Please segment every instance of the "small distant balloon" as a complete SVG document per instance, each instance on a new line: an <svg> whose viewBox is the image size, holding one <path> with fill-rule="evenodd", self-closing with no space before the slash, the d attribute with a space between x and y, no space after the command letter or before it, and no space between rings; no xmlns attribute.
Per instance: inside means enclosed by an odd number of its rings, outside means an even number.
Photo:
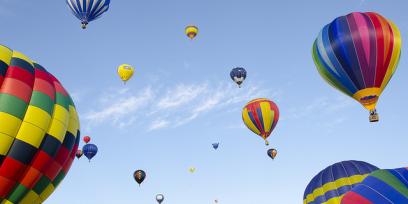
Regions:
<svg viewBox="0 0 408 204"><path fill-rule="evenodd" d="M194 167L190 167L189 170L190 173L194 173L196 170L196 168Z"/></svg>
<svg viewBox="0 0 408 204"><path fill-rule="evenodd" d="M141 183L145 180L146 174L143 170L137 170L136 172L135 170L133 177L134 175L134 178L139 185L139 187Z"/></svg>
<svg viewBox="0 0 408 204"><path fill-rule="evenodd" d="M185 29L185 33L187 36L188 37L191 39L193 39L197 36L198 32L198 27L191 25L187 26Z"/></svg>
<svg viewBox="0 0 408 204"><path fill-rule="evenodd" d="M122 81L125 83L132 77L134 73L134 69L131 65L127 64L123 64L119 66L117 72Z"/></svg>
<svg viewBox="0 0 408 204"><path fill-rule="evenodd" d="M232 69L230 73L230 76L233 81L239 86L240 89L241 87L241 85L244 81L246 79L247 73L245 69L241 67L237 67L237 68Z"/></svg>
<svg viewBox="0 0 408 204"><path fill-rule="evenodd" d="M81 21L81 28L86 29L88 23L98 18L109 9L110 0L100 0L96 1L96 0L92 1L88 0L66 0L66 2L68 6L71 10L74 15Z"/></svg>
<svg viewBox="0 0 408 204"><path fill-rule="evenodd" d="M76 155L77 159L81 158L83 154L82 150L78 149L76 153Z"/></svg>
<svg viewBox="0 0 408 204"><path fill-rule="evenodd" d="M276 157L277 153L278 153L276 149L269 149L267 152L268 156L272 158L273 159Z"/></svg>
<svg viewBox="0 0 408 204"><path fill-rule="evenodd" d="M215 150L217 150L219 146L219 143L213 143L212 145Z"/></svg>
<svg viewBox="0 0 408 204"><path fill-rule="evenodd" d="M88 158L89 161L97 154L98 150L97 146L94 144L90 144L90 143L83 146L82 150L84 155Z"/></svg>
<svg viewBox="0 0 408 204"><path fill-rule="evenodd" d="M164 196L162 194L158 194L157 196L156 194L156 201L160 204L164 201Z"/></svg>
<svg viewBox="0 0 408 204"><path fill-rule="evenodd" d="M89 143L91 139L89 136L85 136L83 139L83 140L85 143Z"/></svg>

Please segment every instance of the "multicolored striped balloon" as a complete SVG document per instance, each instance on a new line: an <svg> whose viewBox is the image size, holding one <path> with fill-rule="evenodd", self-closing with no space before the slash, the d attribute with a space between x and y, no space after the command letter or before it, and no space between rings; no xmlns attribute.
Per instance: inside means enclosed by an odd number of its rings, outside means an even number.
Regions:
<svg viewBox="0 0 408 204"><path fill-rule="evenodd" d="M379 170L372 173L359 184L354 187L351 191L344 195L341 204L397 204L408 203L408 168L398 168L400 169L383 170Z"/></svg>
<svg viewBox="0 0 408 204"><path fill-rule="evenodd" d="M38 204L46 200L63 179L70 168L78 148L79 138L79 121L75 107L71 98L58 80L41 66L22 54L0 45L0 176L0 203L11 204L15 203L24 204Z"/></svg>
<svg viewBox="0 0 408 204"><path fill-rule="evenodd" d="M330 85L356 100L360 103L374 115L377 102L381 94L395 72L400 58L401 50L401 39L400 32L395 24L378 14L373 12L361 13L357 12L344 16L338 17L331 23L325 26L319 34L313 45L313 57L319 73Z"/></svg>
<svg viewBox="0 0 408 204"><path fill-rule="evenodd" d="M304 193L303 202L305 204L339 204L343 195L352 189L352 187L359 183L372 172L379 169L378 168L368 163L360 161L344 161L332 165L326 168L320 172L311 180L306 189Z"/></svg>
<svg viewBox="0 0 408 204"><path fill-rule="evenodd" d="M279 110L277 106L273 101L263 98L258 98L260 99L255 99L251 101L243 108L242 115L242 119L245 124L251 131L260 136L265 140L266 146L270 143L266 140L270 135L276 126L279 119Z"/></svg>

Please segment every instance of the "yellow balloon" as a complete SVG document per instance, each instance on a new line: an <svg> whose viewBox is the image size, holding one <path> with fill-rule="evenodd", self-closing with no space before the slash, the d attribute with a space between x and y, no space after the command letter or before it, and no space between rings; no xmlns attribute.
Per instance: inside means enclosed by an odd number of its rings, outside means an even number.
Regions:
<svg viewBox="0 0 408 204"><path fill-rule="evenodd" d="M189 170L190 173L194 173L196 170L196 168L194 167L190 167Z"/></svg>
<svg viewBox="0 0 408 204"><path fill-rule="evenodd" d="M123 64L119 66L117 71L119 76L121 79L122 80L126 83L126 81L127 81L132 77L134 72L134 68L130 65L126 64Z"/></svg>
<svg viewBox="0 0 408 204"><path fill-rule="evenodd" d="M198 28L196 26L190 25L186 27L185 30L185 34L191 39L195 38L197 36L198 32Z"/></svg>

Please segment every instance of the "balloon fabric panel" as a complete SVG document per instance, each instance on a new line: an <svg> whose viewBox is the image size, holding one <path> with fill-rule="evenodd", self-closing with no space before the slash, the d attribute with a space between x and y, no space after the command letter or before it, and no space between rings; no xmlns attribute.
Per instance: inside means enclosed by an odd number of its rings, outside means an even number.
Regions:
<svg viewBox="0 0 408 204"><path fill-rule="evenodd" d="M379 97L395 71L398 63L401 51L401 38L398 28L390 21L375 13L361 13L355 12L346 16L342 16L336 19L331 23L325 26L319 34L313 46L313 57L318 70L321 75L329 84L358 101L365 107L370 110L374 110Z"/></svg>
<svg viewBox="0 0 408 204"><path fill-rule="evenodd" d="M42 203L55 189L65 176L69 169L75 156L79 141L79 122L75 107L70 97L57 79L49 73L41 66L33 62L27 56L0 45L0 169L0 201L7 203Z"/></svg>
<svg viewBox="0 0 408 204"><path fill-rule="evenodd" d="M323 203L327 204L332 203L340 203L341 197L346 193L351 190L354 185L360 183L367 175L373 171L377 170L378 168L370 164L364 162L356 161L344 161L332 165L326 168L317 174L310 182L306 188L304 195L304 204L319 204Z"/></svg>
<svg viewBox="0 0 408 204"><path fill-rule="evenodd" d="M357 185L349 192L344 196L341 203L344 204L373 204L380 203L384 204L403 203L408 203L408 170L405 168L398 168L400 169L380 170L376 171L372 173L359 184Z"/></svg>

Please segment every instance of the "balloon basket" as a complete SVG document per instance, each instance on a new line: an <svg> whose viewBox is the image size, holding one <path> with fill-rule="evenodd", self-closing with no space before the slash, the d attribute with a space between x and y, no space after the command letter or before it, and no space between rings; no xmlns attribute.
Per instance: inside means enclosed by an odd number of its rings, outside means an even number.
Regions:
<svg viewBox="0 0 408 204"><path fill-rule="evenodd" d="M379 121L379 117L377 113L373 114L369 116L369 121L372 122L378 122Z"/></svg>
<svg viewBox="0 0 408 204"><path fill-rule="evenodd" d="M372 122L378 122L379 120L379 116L375 109L370 111L369 121Z"/></svg>

